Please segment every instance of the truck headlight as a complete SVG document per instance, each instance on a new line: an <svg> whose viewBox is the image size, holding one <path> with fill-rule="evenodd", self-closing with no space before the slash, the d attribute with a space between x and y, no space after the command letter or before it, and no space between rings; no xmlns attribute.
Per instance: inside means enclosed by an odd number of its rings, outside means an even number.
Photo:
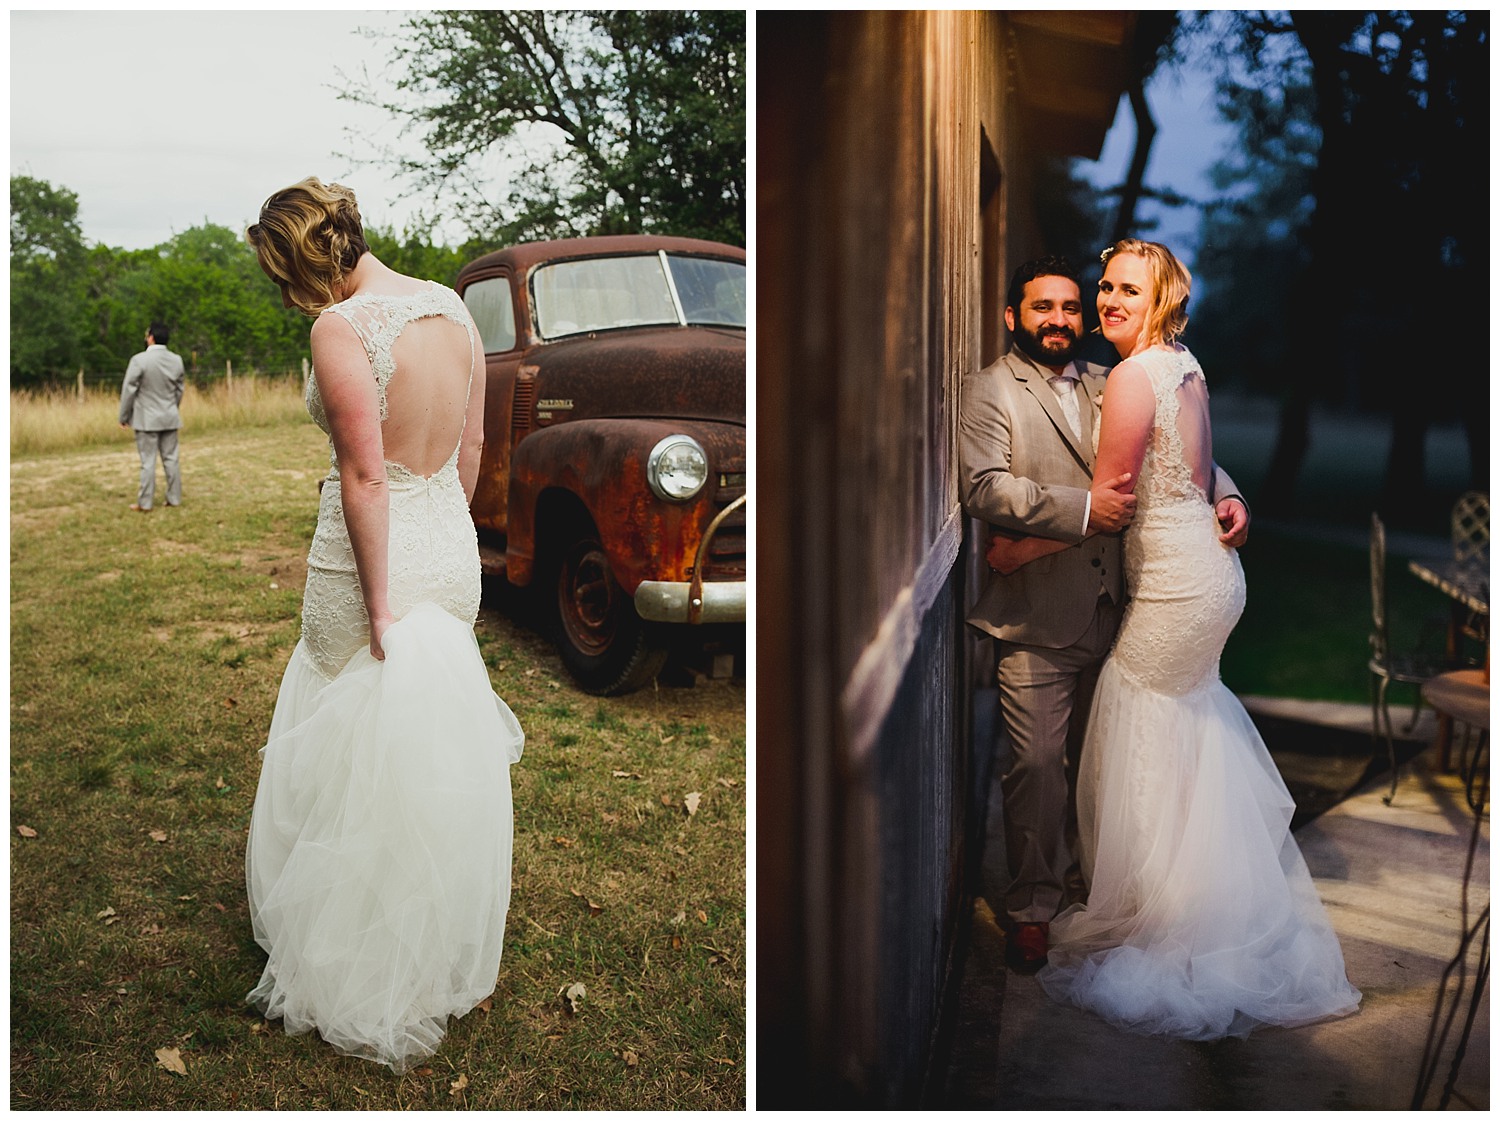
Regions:
<svg viewBox="0 0 1500 1121"><path fill-rule="evenodd" d="M701 446L689 436L679 434L663 438L652 450L647 461L647 476L650 487L661 498L671 501L684 501L690 499L702 489L708 477L707 457Z"/></svg>

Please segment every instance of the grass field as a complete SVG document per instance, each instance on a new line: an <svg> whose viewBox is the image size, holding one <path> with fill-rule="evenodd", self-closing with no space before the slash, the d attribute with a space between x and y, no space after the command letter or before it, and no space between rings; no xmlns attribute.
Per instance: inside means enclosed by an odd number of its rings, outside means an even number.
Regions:
<svg viewBox="0 0 1500 1121"><path fill-rule="evenodd" d="M11 1107L19 1109L743 1108L745 1101L745 755L743 682L713 682L599 700L576 691L546 642L499 613L483 611L477 633L493 681L527 730L526 756L513 770L516 819L514 887L498 987L490 1005L459 1020L429 1065L400 1078L378 1065L338 1056L314 1036L290 1037L243 1006L265 960L251 936L244 891L243 851L262 745L281 672L297 635L302 579L327 446L310 424L275 420L277 406L252 423L183 430L184 506L130 514L138 463L127 433L74 450L16 455L11 464ZM585 993L570 1012L562 994L577 983Z"/></svg>

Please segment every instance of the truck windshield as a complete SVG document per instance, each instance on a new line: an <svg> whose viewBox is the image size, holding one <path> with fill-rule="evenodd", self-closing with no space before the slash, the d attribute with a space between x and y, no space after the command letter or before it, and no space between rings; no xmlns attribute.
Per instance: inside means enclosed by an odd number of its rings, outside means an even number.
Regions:
<svg viewBox="0 0 1500 1121"><path fill-rule="evenodd" d="M532 272L531 283L538 330L543 338L644 325L679 325L706 324L746 326L746 270L743 262L663 253L563 261L541 267Z"/></svg>

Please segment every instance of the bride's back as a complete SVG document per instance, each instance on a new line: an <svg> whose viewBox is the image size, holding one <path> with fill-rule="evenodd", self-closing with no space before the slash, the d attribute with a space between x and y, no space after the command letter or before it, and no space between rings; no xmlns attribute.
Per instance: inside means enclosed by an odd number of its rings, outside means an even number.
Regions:
<svg viewBox="0 0 1500 1121"><path fill-rule="evenodd" d="M387 417L382 426L385 458L423 476L431 476L443 466L458 445L464 426L475 354L466 326L442 315L431 315L406 323L390 348L395 370L386 386Z"/></svg>
<svg viewBox="0 0 1500 1121"><path fill-rule="evenodd" d="M1129 361L1140 363L1149 376L1156 401L1156 413L1137 494L1146 505L1159 498L1167 501L1211 495L1214 471L1208 392L1202 372L1195 358L1185 349L1153 348Z"/></svg>
<svg viewBox="0 0 1500 1121"><path fill-rule="evenodd" d="M1214 470L1208 393L1201 371L1195 371L1184 378L1176 391L1178 405L1176 424L1184 461L1191 473L1193 483L1206 494L1211 493Z"/></svg>

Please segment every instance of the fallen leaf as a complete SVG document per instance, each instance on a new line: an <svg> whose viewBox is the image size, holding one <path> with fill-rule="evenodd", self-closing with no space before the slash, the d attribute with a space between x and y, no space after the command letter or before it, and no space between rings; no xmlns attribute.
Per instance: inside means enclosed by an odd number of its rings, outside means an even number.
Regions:
<svg viewBox="0 0 1500 1121"><path fill-rule="evenodd" d="M152 923L140 929L140 934L147 936L154 935L162 933L162 929L158 924Z"/></svg>
<svg viewBox="0 0 1500 1121"><path fill-rule="evenodd" d="M170 1072L182 1076L187 1073L179 1048L160 1048L155 1051L155 1056L159 1065Z"/></svg>
<svg viewBox="0 0 1500 1121"><path fill-rule="evenodd" d="M661 739L660 743L664 746L671 743L676 739L675 735L673 736L669 736Z"/></svg>
<svg viewBox="0 0 1500 1121"><path fill-rule="evenodd" d="M686 917L686 913L685 910L680 910L670 921L672 925L678 925L685 921Z"/></svg>
<svg viewBox="0 0 1500 1121"><path fill-rule="evenodd" d="M633 1068L637 1066L639 1061L639 1057L636 1053L626 1050L622 1056L627 1067Z"/></svg>
<svg viewBox="0 0 1500 1121"><path fill-rule="evenodd" d="M193 901L197 899L196 893L191 895L182 895L178 897L178 901Z"/></svg>
<svg viewBox="0 0 1500 1121"><path fill-rule="evenodd" d="M735 1064L734 1060L726 1058L715 1058L711 1060L717 1064L733 1066Z"/></svg>
<svg viewBox="0 0 1500 1121"><path fill-rule="evenodd" d="M224 704L226 707L233 708L237 706L237 701L234 697L225 698Z"/></svg>
<svg viewBox="0 0 1500 1121"><path fill-rule="evenodd" d="M586 995L586 988L581 982L575 982L561 990L565 1007L569 1014L577 1014L579 1005Z"/></svg>
<svg viewBox="0 0 1500 1121"><path fill-rule="evenodd" d="M19 835L26 838L34 838L38 836L37 832L33 829L25 825L19 825L16 827Z"/></svg>
<svg viewBox="0 0 1500 1121"><path fill-rule="evenodd" d="M607 812L602 812L601 817L605 824L616 824L619 820L619 815Z"/></svg>
<svg viewBox="0 0 1500 1121"><path fill-rule="evenodd" d="M705 924L708 922L708 918L705 912L701 909L695 912L699 922Z"/></svg>
<svg viewBox="0 0 1500 1121"><path fill-rule="evenodd" d="M458 1096L468 1086L468 1080L465 1074L460 1073L459 1078L450 1085L450 1096Z"/></svg>
<svg viewBox="0 0 1500 1121"><path fill-rule="evenodd" d="M671 807L674 803L672 796L668 794L664 794L660 796L661 805Z"/></svg>
<svg viewBox="0 0 1500 1121"><path fill-rule="evenodd" d="M434 1074L434 1070L429 1066L422 1066L412 1072L415 1076L422 1077L430 1077Z"/></svg>
<svg viewBox="0 0 1500 1121"><path fill-rule="evenodd" d="M717 784L721 785L727 788L734 788L737 784L735 779L719 778L715 780Z"/></svg>
<svg viewBox="0 0 1500 1121"><path fill-rule="evenodd" d="M216 778L215 787L217 789L223 790L228 788L222 776Z"/></svg>
<svg viewBox="0 0 1500 1121"><path fill-rule="evenodd" d="M635 772L630 772L619 770L612 771L612 777L619 778L633 778L638 779L642 778L642 774Z"/></svg>
<svg viewBox="0 0 1500 1121"><path fill-rule="evenodd" d="M227 910L223 903L215 902L211 905L221 912L226 912Z"/></svg>
<svg viewBox="0 0 1500 1121"><path fill-rule="evenodd" d="M684 805L690 817L696 814L701 798L701 792L689 792L684 799Z"/></svg>
<svg viewBox="0 0 1500 1121"><path fill-rule="evenodd" d="M154 841L160 843L166 842L168 838L168 834L162 830L151 830L149 834L150 838Z"/></svg>
<svg viewBox="0 0 1500 1121"><path fill-rule="evenodd" d="M674 933L669 941L672 949L676 950L681 948L683 944L683 940L681 936Z"/></svg>
<svg viewBox="0 0 1500 1121"><path fill-rule="evenodd" d="M117 914L112 906L107 906L105 909L97 913L95 917L99 919L107 919Z"/></svg>
<svg viewBox="0 0 1500 1121"><path fill-rule="evenodd" d="M279 590L279 585L275 582L270 582L270 589L275 590Z"/></svg>
<svg viewBox="0 0 1500 1121"><path fill-rule="evenodd" d="M268 1026L266 1022L262 1020L252 1024L250 1030L252 1034L260 1034L268 1031Z"/></svg>
<svg viewBox="0 0 1500 1121"><path fill-rule="evenodd" d="M487 997L478 1003L475 1007L486 1015L492 1011L493 997Z"/></svg>
<svg viewBox="0 0 1500 1121"><path fill-rule="evenodd" d="M553 838L555 844L561 847L570 848L575 843L572 839L561 836L557 836Z"/></svg>

